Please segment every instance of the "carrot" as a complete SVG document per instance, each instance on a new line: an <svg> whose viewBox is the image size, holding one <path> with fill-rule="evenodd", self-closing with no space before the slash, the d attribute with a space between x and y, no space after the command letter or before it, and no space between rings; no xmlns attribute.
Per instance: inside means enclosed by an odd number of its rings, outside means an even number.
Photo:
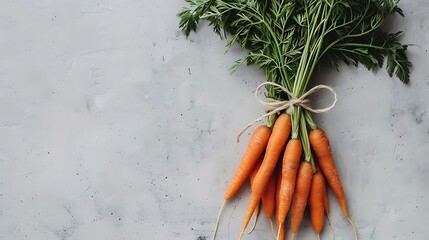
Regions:
<svg viewBox="0 0 429 240"><path fill-rule="evenodd" d="M271 135L271 129L264 125L263 125L256 128L252 134L249 141L247 148L237 169L231 182L224 195L224 200L219 210L213 233L212 239L215 239L217 230L219 223L221 214L225 205L226 201L232 198L240 188L250 174L256 163L262 154L266 147Z"/></svg>
<svg viewBox="0 0 429 240"><path fill-rule="evenodd" d="M303 161L300 165L297 178L295 190L292 201L291 215L291 219L292 239L293 240L295 235L297 232L302 221L304 213L306 207L311 185L313 173L311 164L309 162Z"/></svg>
<svg viewBox="0 0 429 240"><path fill-rule="evenodd" d="M319 237L321 232L324 225L324 197L326 193L326 188L323 176L321 172L317 171L313 176L311 184L310 192L309 197L310 216L312 225L315 232L316 232Z"/></svg>
<svg viewBox="0 0 429 240"><path fill-rule="evenodd" d="M278 211L277 222L284 222L287 214L289 210L295 186L296 178L298 170L302 149L302 145L300 140L296 139L291 139L288 143L285 150L283 159L282 168L281 183L279 195L279 202Z"/></svg>
<svg viewBox="0 0 429 240"><path fill-rule="evenodd" d="M348 214L345 195L343 187L337 170L334 162L330 146L329 141L326 134L322 129L318 128L310 131L309 138L311 146L317 156L320 167L329 185L333 191L337 198L341 207L343 213L352 226L355 234L355 239L357 239L357 234L356 229Z"/></svg>
<svg viewBox="0 0 429 240"><path fill-rule="evenodd" d="M277 119L273 127L272 133L269 140L266 148L266 152L261 166L254 180L254 184L250 200L249 205L244 218L242 230L240 234L240 238L241 238L249 222L253 212L256 207L258 202L261 198L262 195L271 175L275 168L280 154L281 153L288 138L291 130L291 119L290 115L286 114L281 114Z"/></svg>
<svg viewBox="0 0 429 240"><path fill-rule="evenodd" d="M271 130L267 126L263 125L255 129L251 136L246 150L243 156L240 164L237 169L231 182L225 193L224 198L226 200L228 200L234 196L234 195L240 188L247 178L265 149L269 140L271 134Z"/></svg>
<svg viewBox="0 0 429 240"><path fill-rule="evenodd" d="M262 195L262 205L267 219L271 219L275 209L275 199L276 187L277 175L275 171L274 171L272 175L271 175L268 183Z"/></svg>

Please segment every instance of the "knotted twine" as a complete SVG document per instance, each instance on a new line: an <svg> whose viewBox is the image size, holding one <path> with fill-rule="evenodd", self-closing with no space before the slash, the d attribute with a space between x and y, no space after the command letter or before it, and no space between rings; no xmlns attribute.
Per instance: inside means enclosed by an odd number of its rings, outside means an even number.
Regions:
<svg viewBox="0 0 429 240"><path fill-rule="evenodd" d="M240 132L237 137L237 143L241 135L250 127L255 123L262 120L270 115L278 113L289 108L293 108L295 106L299 106L313 113L323 113L329 111L334 108L337 101L337 95L335 91L332 87L325 85L318 85L312 88L299 97L298 98L291 92L286 88L278 84L271 82L264 82L258 86L255 90L255 97L257 101L267 109L267 113L257 118L251 122L244 128ZM308 96L321 89L326 89L330 91L333 95L334 99L333 103L329 106L325 108L312 108ZM280 89L289 96L290 100L277 100L272 98L268 98L262 99L259 97L260 93L260 89L266 85L270 85L276 87Z"/></svg>

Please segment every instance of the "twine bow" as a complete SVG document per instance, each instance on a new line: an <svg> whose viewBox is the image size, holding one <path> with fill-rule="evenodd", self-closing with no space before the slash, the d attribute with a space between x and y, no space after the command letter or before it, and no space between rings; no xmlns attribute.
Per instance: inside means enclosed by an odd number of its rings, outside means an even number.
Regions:
<svg viewBox="0 0 429 240"><path fill-rule="evenodd" d="M241 135L251 126L255 123L262 120L270 115L278 113L289 108L293 108L295 106L299 106L311 112L316 113L321 113L329 111L334 107L337 101L337 95L335 91L332 87L325 85L318 85L312 88L306 92L298 98L291 92L286 88L278 84L271 82L264 82L258 86L255 90L255 97L257 101L267 108L267 113L259 117L251 122L244 128L240 132L237 137L237 143ZM310 105L310 101L308 98L308 96L321 89L326 89L330 91L333 95L334 99L333 103L329 106L325 108L312 108ZM283 100L283 101L270 98L261 99L259 96L260 94L260 89L266 85L270 85L276 87L280 89L290 97L290 100Z"/></svg>

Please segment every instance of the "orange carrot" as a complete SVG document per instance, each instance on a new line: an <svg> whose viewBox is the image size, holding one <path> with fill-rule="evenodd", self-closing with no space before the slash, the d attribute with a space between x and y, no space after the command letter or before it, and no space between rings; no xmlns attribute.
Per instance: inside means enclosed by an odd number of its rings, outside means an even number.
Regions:
<svg viewBox="0 0 429 240"><path fill-rule="evenodd" d="M329 141L325 133L322 129L319 128L314 130L310 131L309 137L311 146L319 161L318 161L324 175L327 181L337 198L339 202L342 209L344 216L348 217L345 194L343 188L338 172L335 165L330 147Z"/></svg>
<svg viewBox="0 0 429 240"><path fill-rule="evenodd" d="M324 225L324 197L326 193L326 188L323 176L321 172L317 171L313 176L312 180L311 185L308 203L310 208L310 216L312 225L315 232L319 235Z"/></svg>
<svg viewBox="0 0 429 240"><path fill-rule="evenodd" d="M311 185L313 173L311 164L303 160L300 165L297 178L295 190L292 201L291 215L291 219L292 239L293 239L298 230L303 218L304 212L306 207Z"/></svg>
<svg viewBox="0 0 429 240"><path fill-rule="evenodd" d="M290 115L286 114L281 114L277 119L273 127L272 133L269 140L266 148L266 152L261 166L254 180L254 184L248 208L244 218L242 230L240 234L240 238L241 238L257 205L260 200L266 186L276 166L279 156L282 151L291 131L291 119Z"/></svg>
<svg viewBox="0 0 429 240"><path fill-rule="evenodd" d="M281 183L279 195L279 202L278 211L277 222L284 222L290 207L295 186L296 178L298 170L302 149L302 145L300 140L296 139L291 139L288 143L285 150L283 159L282 168Z"/></svg>
<svg viewBox="0 0 429 240"><path fill-rule="evenodd" d="M262 125L255 129L251 136L245 153L244 154L240 164L234 175L234 176L228 188L225 193L224 198L225 200L229 200L240 188L247 178L254 167L259 158L262 154L266 147L271 134L271 130L266 126Z"/></svg>
<svg viewBox="0 0 429 240"><path fill-rule="evenodd" d="M269 181L262 195L262 205L267 218L271 219L275 209L275 199L276 187L277 175L275 171L274 171L270 177Z"/></svg>

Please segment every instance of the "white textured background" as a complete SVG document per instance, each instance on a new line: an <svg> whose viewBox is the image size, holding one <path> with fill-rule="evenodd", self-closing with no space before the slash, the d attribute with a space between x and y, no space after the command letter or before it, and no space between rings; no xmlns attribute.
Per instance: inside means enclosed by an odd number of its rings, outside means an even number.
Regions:
<svg viewBox="0 0 429 240"><path fill-rule="evenodd" d="M85 239L208 239L225 189L244 150L249 135L244 136L241 144L235 144L235 136L246 123L263 113L263 108L253 99L252 90L264 78L256 68L243 68L231 76L228 69L243 53L235 48L225 55L225 41L221 40L204 24L186 40L179 30L176 13L185 5L183 1L159 0L42 1L2 0L0 7L0 239L70 240ZM405 30L401 41L414 44L408 51L414 66L408 87L388 77L384 69L375 73L343 66L340 72L328 71L318 74L319 81L335 87L340 97L335 110L317 117L318 124L328 132L349 201L350 213L358 228L360 239L426 239L429 234L429 162L429 122L428 118L429 94L428 50L429 26L429 2L425 0L402 0L400 4L407 18L392 18L392 30ZM249 195L246 188L226 207L220 226L219 239L237 239ZM338 205L331 195L332 219L338 239L352 239L350 228L341 215ZM267 220L262 215L254 234L245 239L272 239ZM307 219L303 224L297 239L316 239ZM326 227L322 238L331 239ZM315 100L326 101L327 96L319 96Z"/></svg>

